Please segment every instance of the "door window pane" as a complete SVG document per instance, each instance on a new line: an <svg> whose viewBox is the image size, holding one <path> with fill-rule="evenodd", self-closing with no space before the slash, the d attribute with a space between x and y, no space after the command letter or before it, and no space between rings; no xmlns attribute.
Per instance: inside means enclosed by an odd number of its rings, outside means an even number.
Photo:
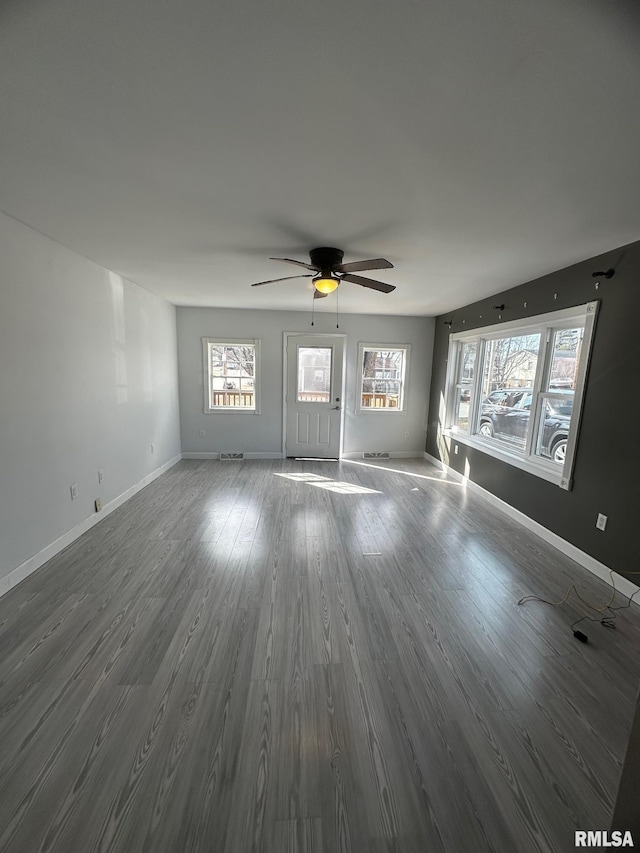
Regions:
<svg viewBox="0 0 640 853"><path fill-rule="evenodd" d="M331 369L332 347L310 347L298 346L298 355L297 402L315 402L326 403L330 402L331 382Z"/></svg>

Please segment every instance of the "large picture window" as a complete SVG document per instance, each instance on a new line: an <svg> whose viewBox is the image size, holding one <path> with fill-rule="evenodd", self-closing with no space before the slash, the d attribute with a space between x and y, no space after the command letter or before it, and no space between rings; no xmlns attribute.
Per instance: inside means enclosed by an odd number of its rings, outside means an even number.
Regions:
<svg viewBox="0 0 640 853"><path fill-rule="evenodd" d="M258 372L259 340L242 340L222 341L212 338L202 338L203 350L205 392L204 409L205 413L222 412L242 412L259 413L259 379Z"/></svg>
<svg viewBox="0 0 640 853"><path fill-rule="evenodd" d="M372 411L403 412L405 408L405 386L408 364L409 346L366 344L359 344L360 383L359 404L359 411Z"/></svg>
<svg viewBox="0 0 640 853"><path fill-rule="evenodd" d="M566 488L570 488L586 372L598 302L592 302L582 306L522 320L450 335L445 433L461 441Z"/></svg>

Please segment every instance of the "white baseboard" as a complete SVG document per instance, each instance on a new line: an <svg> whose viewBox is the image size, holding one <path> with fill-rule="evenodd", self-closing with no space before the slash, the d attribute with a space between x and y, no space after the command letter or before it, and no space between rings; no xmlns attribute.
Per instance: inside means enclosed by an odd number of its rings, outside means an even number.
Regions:
<svg viewBox="0 0 640 853"><path fill-rule="evenodd" d="M423 451L388 451L390 459L395 458L423 458ZM340 458L348 460L362 460L364 452L388 452L386 451L369 451L371 450L364 451L353 451L343 452ZM374 458L369 461L375 461L375 458Z"/></svg>
<svg viewBox="0 0 640 853"><path fill-rule="evenodd" d="M425 451L424 458L431 462L457 481L463 483L465 488L481 496L494 506L556 548L564 554L611 586L611 569L574 545L499 498L473 481L451 468L440 460ZM638 591L639 587L623 576L614 571L613 575L616 590L629 597ZM634 598L634 603L640 604L638 600Z"/></svg>
<svg viewBox="0 0 640 853"><path fill-rule="evenodd" d="M198 459L202 460L207 459L212 459L219 460L220 456L220 452L182 452L182 459Z"/></svg>
<svg viewBox="0 0 640 853"><path fill-rule="evenodd" d="M244 459L284 459L283 452L274 452L266 451L264 452L244 452ZM182 453L182 459L212 459L216 460L220 458L220 452L207 452L191 451ZM389 451L389 458L423 458L423 451ZM340 458L357 460L363 458L363 451L351 451L342 453Z"/></svg>
<svg viewBox="0 0 640 853"><path fill-rule="evenodd" d="M220 460L220 452L182 452L182 459L198 459L202 460L209 459ZM244 452L244 459L282 459L283 456L282 452L266 452Z"/></svg>
<svg viewBox="0 0 640 853"><path fill-rule="evenodd" d="M35 571L120 506L131 497L176 464L183 458L181 453L165 463L105 505L99 513L94 513L72 528L42 550L25 561L0 579L0 597Z"/></svg>
<svg viewBox="0 0 640 853"><path fill-rule="evenodd" d="M244 452L244 459L283 459L283 452Z"/></svg>

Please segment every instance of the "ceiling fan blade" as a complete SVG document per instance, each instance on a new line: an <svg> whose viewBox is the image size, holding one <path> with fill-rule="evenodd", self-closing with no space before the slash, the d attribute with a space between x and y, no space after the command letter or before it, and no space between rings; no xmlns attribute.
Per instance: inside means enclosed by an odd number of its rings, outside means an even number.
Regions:
<svg viewBox="0 0 640 853"><path fill-rule="evenodd" d="M385 293L389 293L396 289L395 286L384 283L364 277L350 274L347 274L340 277L344 280L372 289Z"/></svg>
<svg viewBox="0 0 640 853"><path fill-rule="evenodd" d="M269 258L269 259L281 261L301 266L310 270L319 271L318 267L307 263L287 258Z"/></svg>
<svg viewBox="0 0 640 853"><path fill-rule="evenodd" d="M393 268L394 265L384 258L366 260L341 264L337 269L338 272L353 272L377 269L388 269Z"/></svg>
<svg viewBox="0 0 640 853"><path fill-rule="evenodd" d="M251 286L259 286L267 284L281 281L285 280L301 278L310 277L314 276L311 274L300 274L302 275L291 276L287 276L287 277L264 281L252 284Z"/></svg>
<svg viewBox="0 0 640 853"><path fill-rule="evenodd" d="M330 294L321 292L314 288L314 300L324 298L328 296Z"/></svg>

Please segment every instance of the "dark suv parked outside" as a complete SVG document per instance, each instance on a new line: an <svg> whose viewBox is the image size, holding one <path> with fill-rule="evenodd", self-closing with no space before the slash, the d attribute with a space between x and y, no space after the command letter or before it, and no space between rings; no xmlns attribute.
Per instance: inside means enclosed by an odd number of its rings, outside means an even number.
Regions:
<svg viewBox="0 0 640 853"><path fill-rule="evenodd" d="M497 389L483 399L480 417L479 434L488 437L495 437L512 444L520 448L524 447L528 430L533 392L531 388ZM559 392L563 396L561 400L549 400L542 435L540 452L560 464L564 464L573 403L573 392Z"/></svg>

